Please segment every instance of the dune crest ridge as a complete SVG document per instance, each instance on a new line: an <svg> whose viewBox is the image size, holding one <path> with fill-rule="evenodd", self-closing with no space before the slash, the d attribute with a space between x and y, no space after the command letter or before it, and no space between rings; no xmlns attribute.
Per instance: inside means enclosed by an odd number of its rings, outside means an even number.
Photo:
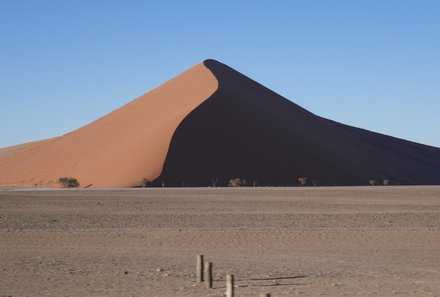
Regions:
<svg viewBox="0 0 440 297"><path fill-rule="evenodd" d="M216 77L220 85L215 93L191 112L181 123L174 134L161 176L157 180L158 185L163 181L168 185L180 186L183 182L188 186L201 186L212 185L212 180L216 181L216 186L226 186L231 178L240 178L246 180L248 185L275 186L287 186L298 185L298 178L307 177L309 186L314 182L318 185L367 185L371 179L380 184L387 178L392 184L440 184L440 149L349 126L317 116L226 65L214 60L207 60L203 62Z"/></svg>
<svg viewBox="0 0 440 297"><path fill-rule="evenodd" d="M204 65L200 63L169 81L105 116L79 129L49 141L44 141L28 147L18 146L14 152L14 147L0 150L0 184L33 184L50 185L60 177L65 176L71 176L77 178L80 182L82 187L126 187L135 186L143 177L153 180L160 175L172 136L180 122L195 108L214 93L218 86L216 78Z"/></svg>
<svg viewBox="0 0 440 297"><path fill-rule="evenodd" d="M157 88L90 124L60 137L37 143L0 150L0 184L39 184L46 185L62 176L71 176L77 178L83 187L134 187L143 177L154 181L154 185L179 186L227 186L230 179L239 178L246 181L247 185L270 186L297 186L299 178L308 178L308 184L324 186L368 185L371 179L380 184L386 179L392 184L416 185L440 184L440 148L433 147L349 126L317 116L226 65L214 60L206 60Z"/></svg>

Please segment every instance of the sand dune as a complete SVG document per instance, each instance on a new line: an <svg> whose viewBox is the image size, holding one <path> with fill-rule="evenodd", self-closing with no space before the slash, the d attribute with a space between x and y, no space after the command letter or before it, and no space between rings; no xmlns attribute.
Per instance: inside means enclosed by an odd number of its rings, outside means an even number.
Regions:
<svg viewBox="0 0 440 297"><path fill-rule="evenodd" d="M250 181L257 180L259 185L297 185L297 177L307 177L318 181L320 185L366 185L371 178L380 181L387 178L396 184L440 184L440 149L411 142L352 127L319 117L302 108L229 67L216 61L209 60L204 63L213 72L219 82L219 88L212 96L188 115L178 128L173 138L160 180L164 180L168 184L179 186L183 181L187 185L206 185L210 183L210 177L219 178L218 185L226 185L230 178L238 177Z"/></svg>
<svg viewBox="0 0 440 297"><path fill-rule="evenodd" d="M24 151L32 150L39 147L40 146L45 143L52 141L54 139L45 139L47 140L43 140L31 142L26 143L12 146L0 149L0 159L3 158L9 157L15 154L17 154Z"/></svg>
<svg viewBox="0 0 440 297"><path fill-rule="evenodd" d="M161 86L102 118L73 132L29 148L24 147L11 153L0 152L0 184L36 184L49 185L61 176L73 176L81 182L81 186L102 187L131 187L144 177L155 180L156 186L164 182L166 186L206 186L211 184L211 178L218 180L217 185L224 186L232 178L240 178L263 185L296 185L299 177L317 181L319 185L366 185L370 179L379 180L388 179L395 184L440 184L440 149L411 142L344 125L315 115L261 85L222 63L212 60L207 60Z"/></svg>
<svg viewBox="0 0 440 297"><path fill-rule="evenodd" d="M206 99L217 89L217 82L214 76L203 64L199 64L170 81L104 117L82 128L36 147L26 148L0 158L0 184L41 184L46 185L62 176L72 176L78 179L82 186L103 187L126 187L133 186L143 178L154 179L160 175L172 135L185 116Z"/></svg>

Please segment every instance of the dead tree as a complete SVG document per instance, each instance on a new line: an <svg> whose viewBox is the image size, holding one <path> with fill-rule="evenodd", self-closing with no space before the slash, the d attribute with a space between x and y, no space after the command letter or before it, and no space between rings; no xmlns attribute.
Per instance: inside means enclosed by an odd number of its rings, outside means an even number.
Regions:
<svg viewBox="0 0 440 297"><path fill-rule="evenodd" d="M211 178L211 185L214 187L216 187L218 182L219 178Z"/></svg>
<svg viewBox="0 0 440 297"><path fill-rule="evenodd" d="M298 178L299 185L302 187L306 185L308 178L304 177L299 177L301 178Z"/></svg>

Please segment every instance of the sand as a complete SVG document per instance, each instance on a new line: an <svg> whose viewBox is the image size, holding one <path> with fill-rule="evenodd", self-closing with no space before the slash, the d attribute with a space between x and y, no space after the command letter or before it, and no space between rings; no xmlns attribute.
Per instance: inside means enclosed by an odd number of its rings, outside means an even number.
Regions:
<svg viewBox="0 0 440 297"><path fill-rule="evenodd" d="M7 148L0 151L0 184L19 184L51 186L56 186L55 182L61 177L71 176L79 180L82 187L128 187L135 186L142 178L155 179L160 175L172 136L180 122L196 107L214 93L218 86L217 81L212 73L201 63L197 65L157 88L143 95L120 108L88 125L65 135L42 143L38 146Z"/></svg>
<svg viewBox="0 0 440 297"><path fill-rule="evenodd" d="M440 296L440 187L362 187L336 188L248 188L232 189L206 188L99 190L41 190L0 189L0 296L223 296L225 288L224 280L226 273L234 273L237 280L236 296L258 296L258 292L269 292L276 296ZM214 289L208 290L195 282L195 256L202 252L214 265Z"/></svg>
<svg viewBox="0 0 440 297"><path fill-rule="evenodd" d="M191 112L178 127L172 139L162 172L157 184L164 180L166 185L180 186L183 182L191 186L208 186L211 178L218 178L218 185L227 186L230 178L241 178L250 182L255 181L264 186L298 186L298 178L305 177L309 179L309 185L313 179L323 186L367 185L371 179L381 183L385 178L397 185L432 184L440 184L440 149L349 126L317 116L226 65L212 60L208 60L203 63L215 76L219 83L219 87L215 93Z"/></svg>
<svg viewBox="0 0 440 297"><path fill-rule="evenodd" d="M8 148L0 150L0 184L38 185L56 187L58 178L69 176L76 178L84 188L135 187L144 178L155 180L154 185L159 186L164 182L166 186L211 186L211 179L218 180L217 185L226 186L231 178L240 178L262 186L293 186L298 184L298 178L305 177L323 186L346 185L368 185L370 180L375 180L379 183L386 179L396 185L440 185L440 149L341 124L315 115L224 64L213 60L206 60L157 88L90 124L65 135L35 144Z"/></svg>
<svg viewBox="0 0 440 297"><path fill-rule="evenodd" d="M0 149L0 159L12 156L16 154L20 154L21 152L30 151L31 151L39 147L43 144L49 142L54 139L48 139L44 140L36 141L7 147L3 148Z"/></svg>

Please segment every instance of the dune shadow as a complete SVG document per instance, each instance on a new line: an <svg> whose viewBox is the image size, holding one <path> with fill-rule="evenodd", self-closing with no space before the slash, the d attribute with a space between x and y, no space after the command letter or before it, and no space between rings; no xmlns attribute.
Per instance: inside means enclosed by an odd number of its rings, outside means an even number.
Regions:
<svg viewBox="0 0 440 297"><path fill-rule="evenodd" d="M296 276L286 276L274 277L260 278L236 279L236 282L247 281L267 281L284 280L299 279L309 277L306 275L300 275ZM218 282L222 281L226 281L226 279L224 278L218 278L213 280L213 281Z"/></svg>
<svg viewBox="0 0 440 297"><path fill-rule="evenodd" d="M300 276L296 276L280 277L262 278L254 278L248 279L246 280L253 281L262 281L279 280L297 279L304 278L308 277L307 276L303 275L298 275Z"/></svg>
<svg viewBox="0 0 440 297"><path fill-rule="evenodd" d="M276 281L288 280L292 280L306 278L309 276L303 275L299 275L297 276L293 276L275 277L259 278L237 279L236 282L236 286L237 288L258 287L265 287L286 286L297 286L306 285L308 284L300 283L302 284L294 283L280 283L276 282ZM239 284L237 283L244 282L248 282L250 281L275 281L275 282L275 283L267 284L260 284L256 283L250 284ZM227 280L223 278L218 278L220 279L215 279L214 282L224 282ZM216 286L215 289L224 289L227 287L225 286Z"/></svg>
<svg viewBox="0 0 440 297"><path fill-rule="evenodd" d="M286 286L299 286L310 285L313 283L300 283L302 284L294 283L285 283L281 284L277 283L275 284L252 284L254 285L247 284L239 285L235 285L236 288L240 288L259 287L269 287ZM226 286L215 286L214 289L226 289Z"/></svg>

